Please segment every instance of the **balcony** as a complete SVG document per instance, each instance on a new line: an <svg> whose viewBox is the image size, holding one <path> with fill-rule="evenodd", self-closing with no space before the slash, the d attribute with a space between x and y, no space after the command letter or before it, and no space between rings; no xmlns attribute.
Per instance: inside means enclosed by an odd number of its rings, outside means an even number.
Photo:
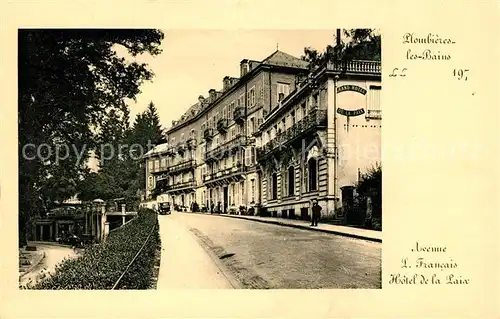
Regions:
<svg viewBox="0 0 500 319"><path fill-rule="evenodd" d="M179 155L183 155L186 150L186 146L183 142L179 143L176 147L177 152Z"/></svg>
<svg viewBox="0 0 500 319"><path fill-rule="evenodd" d="M381 75L381 63L378 61L357 61L329 61L327 64L327 70L341 72L357 74L366 74Z"/></svg>
<svg viewBox="0 0 500 319"><path fill-rule="evenodd" d="M238 162L234 167L227 168L208 174L203 177L203 181L206 186L214 186L227 184L233 182L237 182L243 180L245 174L247 170L247 167Z"/></svg>
<svg viewBox="0 0 500 319"><path fill-rule="evenodd" d="M367 110L366 116L364 116L368 119L381 119L381 110Z"/></svg>
<svg viewBox="0 0 500 319"><path fill-rule="evenodd" d="M214 149L206 152L203 159L207 162L221 159L229 155L229 154L233 154L247 145L247 140L244 135L238 134L235 138L222 144L218 146Z"/></svg>
<svg viewBox="0 0 500 319"><path fill-rule="evenodd" d="M217 121L217 129L219 133L223 134L227 133L228 127L228 123L227 119L222 118Z"/></svg>
<svg viewBox="0 0 500 319"><path fill-rule="evenodd" d="M317 129L326 128L327 122L327 110L321 110L316 108L310 111L305 117L283 132L279 134L258 150L258 156L263 157L276 150L281 150L281 147L284 147L298 138L307 134L311 131Z"/></svg>
<svg viewBox="0 0 500 319"><path fill-rule="evenodd" d="M176 148L174 146L170 146L170 148L169 146L166 152L166 155L173 157L175 157L176 153L177 155Z"/></svg>
<svg viewBox="0 0 500 319"><path fill-rule="evenodd" d="M236 108L233 113L233 118L236 123L241 125L242 124L244 123L244 108L240 106L241 107L236 107Z"/></svg>
<svg viewBox="0 0 500 319"><path fill-rule="evenodd" d="M213 139L214 133L212 128L206 128L203 133L203 138L207 141L211 141Z"/></svg>
<svg viewBox="0 0 500 319"><path fill-rule="evenodd" d="M168 173L169 171L169 167L165 166L159 166L161 167L153 168L150 171L151 174L155 175Z"/></svg>
<svg viewBox="0 0 500 319"><path fill-rule="evenodd" d="M191 181L182 182L169 185L166 188L166 192L172 194L179 194L183 193L190 192L197 186L197 184L195 180L189 180Z"/></svg>
<svg viewBox="0 0 500 319"><path fill-rule="evenodd" d="M172 174L181 172L195 169L196 165L196 161L192 159L190 160L184 161L180 163L174 165L170 167L169 168L169 173Z"/></svg>
<svg viewBox="0 0 500 319"><path fill-rule="evenodd" d="M197 144L196 142L196 138L194 137L189 138L186 142L186 146L188 150L191 150L196 149Z"/></svg>

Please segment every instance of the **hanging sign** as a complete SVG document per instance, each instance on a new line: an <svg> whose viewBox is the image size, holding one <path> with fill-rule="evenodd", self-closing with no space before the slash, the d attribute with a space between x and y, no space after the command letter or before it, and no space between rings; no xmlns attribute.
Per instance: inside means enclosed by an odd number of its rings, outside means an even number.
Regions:
<svg viewBox="0 0 500 319"><path fill-rule="evenodd" d="M346 91L352 91L360 93L364 95L367 93L366 89L356 85L345 85L337 87L337 93L343 92Z"/></svg>
<svg viewBox="0 0 500 319"><path fill-rule="evenodd" d="M346 110L341 108L337 108L337 113L346 116L357 116L361 115L365 113L365 111L363 108L355 110Z"/></svg>

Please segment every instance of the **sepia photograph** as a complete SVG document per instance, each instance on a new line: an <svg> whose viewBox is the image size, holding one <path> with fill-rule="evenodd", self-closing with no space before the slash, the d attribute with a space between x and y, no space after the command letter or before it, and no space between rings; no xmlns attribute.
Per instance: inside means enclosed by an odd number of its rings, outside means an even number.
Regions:
<svg viewBox="0 0 500 319"><path fill-rule="evenodd" d="M382 289L382 96L381 33L379 29L281 30L137 29L37 29L18 29L18 205L19 289L43 290L270 289Z"/></svg>

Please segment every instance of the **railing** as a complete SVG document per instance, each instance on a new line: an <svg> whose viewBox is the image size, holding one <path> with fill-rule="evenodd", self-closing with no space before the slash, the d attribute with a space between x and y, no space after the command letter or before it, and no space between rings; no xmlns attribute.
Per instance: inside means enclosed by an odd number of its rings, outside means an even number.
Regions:
<svg viewBox="0 0 500 319"><path fill-rule="evenodd" d="M381 110L368 110L366 116L366 118L371 119L381 119Z"/></svg>
<svg viewBox="0 0 500 319"><path fill-rule="evenodd" d="M177 164L170 167L169 170L170 173L173 173L191 169L195 168L196 162L194 159L191 159Z"/></svg>
<svg viewBox="0 0 500 319"><path fill-rule="evenodd" d="M233 113L233 118L235 122L240 124L244 122L244 108L240 106L241 107L236 107L236 108Z"/></svg>
<svg viewBox="0 0 500 319"><path fill-rule="evenodd" d="M161 166L157 168L153 167L150 171L150 173L167 173L169 171L169 167L163 166Z"/></svg>
<svg viewBox="0 0 500 319"><path fill-rule="evenodd" d="M167 191L170 191L178 189L192 187L196 187L196 181L194 180L190 180L192 181L180 182L182 183L177 183L170 185L167 186Z"/></svg>
<svg viewBox="0 0 500 319"><path fill-rule="evenodd" d="M313 128L321 127L325 127L327 123L327 110L321 110L316 108L311 110L305 117L283 132L279 134L262 147L259 151L259 156L264 155L281 146L290 142L298 137L302 135L307 131Z"/></svg>
<svg viewBox="0 0 500 319"><path fill-rule="evenodd" d="M186 148L185 144L181 142L182 143L180 143L176 146L177 152L179 155L183 155L186 149Z"/></svg>
<svg viewBox="0 0 500 319"><path fill-rule="evenodd" d="M203 178L203 182L207 182L215 180L224 178L232 175L245 173L247 169L248 168L240 163L237 163L235 166L223 169L213 173L205 175Z"/></svg>
<svg viewBox="0 0 500 319"><path fill-rule="evenodd" d="M209 161L213 159L218 159L222 158L231 152L233 152L239 148L245 146L247 141L245 135L238 134L236 137L218 146L214 149L206 152L204 156L205 161Z"/></svg>
<svg viewBox="0 0 500 319"><path fill-rule="evenodd" d="M353 60L355 61L329 61L327 64L327 70L334 71L345 72L358 73L362 73L381 74L381 63L378 61L359 61Z"/></svg>
<svg viewBox="0 0 500 319"><path fill-rule="evenodd" d="M228 128L228 123L227 119L223 118L222 118L218 120L217 125L217 130L221 133L226 133Z"/></svg>
<svg viewBox="0 0 500 319"><path fill-rule="evenodd" d="M213 134L214 136L213 129L211 128L206 128L203 133L203 138L208 141L209 141L213 139Z"/></svg>

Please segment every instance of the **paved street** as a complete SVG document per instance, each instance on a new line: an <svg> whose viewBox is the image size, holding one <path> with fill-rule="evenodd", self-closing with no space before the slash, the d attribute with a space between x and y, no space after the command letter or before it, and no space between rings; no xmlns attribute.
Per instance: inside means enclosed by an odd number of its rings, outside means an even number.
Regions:
<svg viewBox="0 0 500 319"><path fill-rule="evenodd" d="M174 212L171 216L159 216L160 233L162 246L161 253L161 261L157 285L157 289L175 289L179 288L196 289L231 289L232 287L230 283L219 269L210 256L198 243L195 236L183 224L183 215Z"/></svg>
<svg viewBox="0 0 500 319"><path fill-rule="evenodd" d="M200 281L214 280L223 286L224 278L218 269L222 269L243 288L269 289L302 288L381 288L381 244L347 237L244 220L210 215L175 212L171 215L159 216L162 240L162 266L160 270L160 279L164 276L176 277L179 282L196 280L186 275L192 273L196 275ZM177 258L172 267L181 267L184 261L185 268L181 276L168 274L168 250ZM200 245L218 258L210 258L204 249L199 249Z"/></svg>

